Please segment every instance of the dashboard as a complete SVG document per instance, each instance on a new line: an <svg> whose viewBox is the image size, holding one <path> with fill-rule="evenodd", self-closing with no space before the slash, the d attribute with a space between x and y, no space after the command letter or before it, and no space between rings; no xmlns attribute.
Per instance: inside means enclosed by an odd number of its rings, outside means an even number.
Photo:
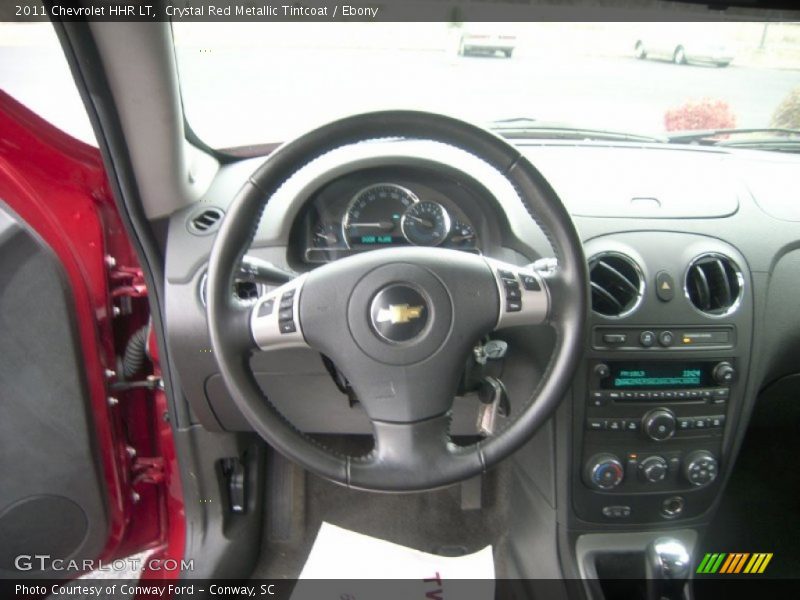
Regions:
<svg viewBox="0 0 800 600"><path fill-rule="evenodd" d="M741 440L758 392L766 383L799 370L795 357L800 350L800 318L796 310L800 287L800 203L792 180L800 166L798 157L741 150L637 144L520 141L516 143L561 197L581 236L590 270L592 307L584 355L570 395L543 434L553 461L525 460L523 466L546 494L570 499L558 507L575 531L697 523L713 507ZM388 246L448 247L545 270L553 254L549 242L503 177L464 152L418 141L385 140L338 150L312 161L270 197L248 254L301 273L346 256ZM250 430L228 395L212 356L197 350L209 347L201 289L215 232L231 198L263 158L225 165L203 202L170 217L166 267L166 307L172 353L196 421L211 430ZM307 349L272 355L254 354L250 367L268 398L302 431L327 434L370 434L370 422L322 357ZM546 369L553 338L540 327L501 333L509 349L502 374L513 409ZM456 399L452 434L474 435L479 399L465 392Z"/></svg>

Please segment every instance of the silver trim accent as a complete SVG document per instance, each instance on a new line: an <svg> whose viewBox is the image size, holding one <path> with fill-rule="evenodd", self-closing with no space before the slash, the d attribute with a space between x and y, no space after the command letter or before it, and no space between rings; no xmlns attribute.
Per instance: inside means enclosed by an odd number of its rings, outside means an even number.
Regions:
<svg viewBox="0 0 800 600"><path fill-rule="evenodd" d="M308 274L304 274L289 282L272 290L259 298L251 310L250 320L251 335L261 351L292 348L308 347L302 332L302 326L299 316L299 306L303 283ZM293 318L296 328L296 332L284 334L280 332L279 324L280 300L282 295L291 290L295 291L293 306ZM261 305L270 300L274 300L273 311L268 315L257 317Z"/></svg>
<svg viewBox="0 0 800 600"><path fill-rule="evenodd" d="M495 329L515 326L543 324L549 316L550 299L550 292L545 279L532 269L511 264L487 257L483 257L492 270L496 284L500 301L500 309ZM512 272L520 288L521 294L521 310L516 312L507 312L507 305L506 292L499 271L501 270ZM530 275L538 281L541 291L526 290L522 284L520 275Z"/></svg>
<svg viewBox="0 0 800 600"><path fill-rule="evenodd" d="M697 313L709 318L716 319L726 318L736 312L739 308L743 300L745 283L743 273L737 262L731 256L718 252L712 252L700 253L690 260L685 270L683 277L683 287L684 295L688 303ZM688 291L688 275L692 268L698 260L708 257L716 258L728 261L732 267L735 273L739 287L738 295L726 312L718 314L714 314L706 312L698 308L692 300Z"/></svg>
<svg viewBox="0 0 800 600"><path fill-rule="evenodd" d="M646 285L646 280L642 269L638 262L628 255L620 251L602 251L591 256L588 261L590 283L591 285L591 271L595 262L606 256L613 256L628 261L636 272L639 279L638 296L631 308L617 315L606 315L598 312L591 308L592 313L607 319L623 319L633 314L641 305L645 297Z"/></svg>
<svg viewBox="0 0 800 600"><path fill-rule="evenodd" d="M347 248L351 248L350 241L348 237L347 230L349 226L350 212L354 204L360 197L364 193L374 188L381 187L390 187L400 190L408 195L413 201L412 205L420 202L418 196L413 192L407 188L398 184L391 182L378 182L380 183L371 184L355 193L347 205L345 209L341 224L342 232L342 240Z"/></svg>

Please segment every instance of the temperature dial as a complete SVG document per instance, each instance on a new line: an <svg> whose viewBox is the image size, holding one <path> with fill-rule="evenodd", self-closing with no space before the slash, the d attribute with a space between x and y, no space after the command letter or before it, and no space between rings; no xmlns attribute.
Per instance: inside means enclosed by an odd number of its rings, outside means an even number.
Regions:
<svg viewBox="0 0 800 600"><path fill-rule="evenodd" d="M624 477L624 472L622 464L615 455L606 453L593 456L586 467L584 475L587 483L591 486L601 490L609 490L614 488L620 484Z"/></svg>

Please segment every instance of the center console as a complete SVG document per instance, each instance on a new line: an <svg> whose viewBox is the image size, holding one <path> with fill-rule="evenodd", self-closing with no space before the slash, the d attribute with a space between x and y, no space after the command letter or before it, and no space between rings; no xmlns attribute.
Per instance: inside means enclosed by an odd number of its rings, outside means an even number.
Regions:
<svg viewBox="0 0 800 600"><path fill-rule="evenodd" d="M697 494L690 494L713 484L719 474L722 438L728 415L728 404L736 378L736 361L733 357L720 356L709 360L593 360L589 366L584 424L582 483L589 493L577 495L576 512L587 520L655 521L699 514L707 508L707 503L696 501Z"/></svg>
<svg viewBox="0 0 800 600"><path fill-rule="evenodd" d="M735 249L718 241L683 233L627 233L587 244L593 283L593 309L586 362L573 388L571 504L574 530L595 531L680 527L702 521L716 500L729 465L732 442L738 430L749 363L752 316L746 271L738 267L744 262Z"/></svg>

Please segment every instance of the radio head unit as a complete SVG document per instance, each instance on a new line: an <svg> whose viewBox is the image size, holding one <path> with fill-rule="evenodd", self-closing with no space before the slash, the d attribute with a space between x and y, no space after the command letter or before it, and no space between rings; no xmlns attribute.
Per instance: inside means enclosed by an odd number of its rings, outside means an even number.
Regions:
<svg viewBox="0 0 800 600"><path fill-rule="evenodd" d="M608 363L609 375L600 380L600 388L608 390L625 390L636 389L641 390L664 389L687 389L709 387L718 384L714 379L714 369L718 363L709 361L683 362L665 361L661 362L645 361L616 361Z"/></svg>

